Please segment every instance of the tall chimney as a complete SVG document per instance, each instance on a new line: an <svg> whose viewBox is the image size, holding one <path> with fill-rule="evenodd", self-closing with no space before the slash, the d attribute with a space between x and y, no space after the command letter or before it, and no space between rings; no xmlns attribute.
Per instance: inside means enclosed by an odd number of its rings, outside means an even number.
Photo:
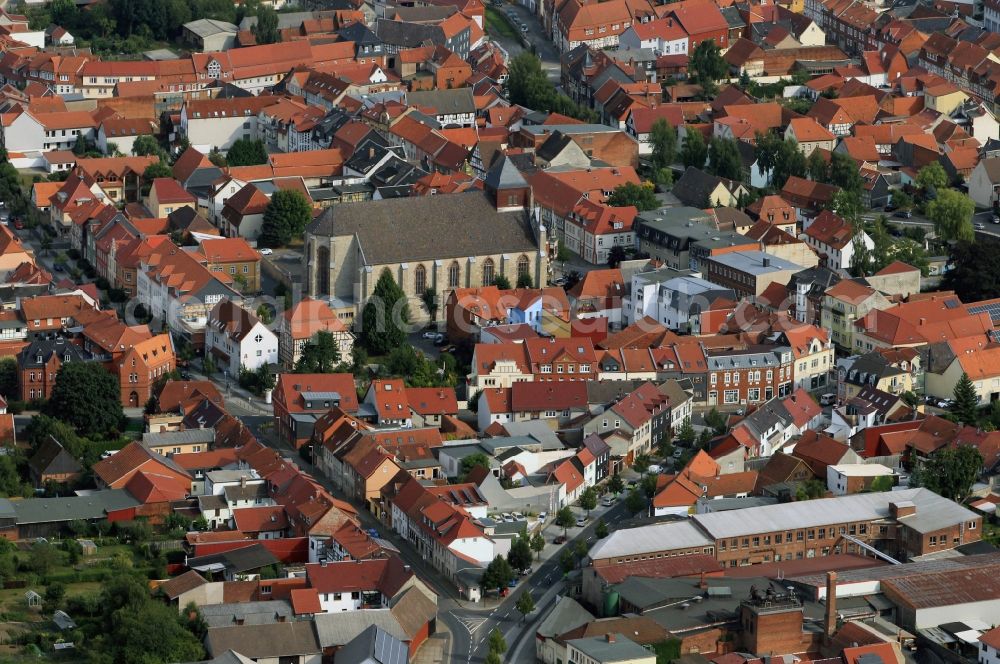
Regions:
<svg viewBox="0 0 1000 664"><path fill-rule="evenodd" d="M612 633L606 633L606 639L607 643L611 643L611 644L615 643L615 635Z"/></svg>
<svg viewBox="0 0 1000 664"><path fill-rule="evenodd" d="M837 574L833 571L827 571L826 609L824 624L824 632L827 640L831 639L837 628L836 587Z"/></svg>

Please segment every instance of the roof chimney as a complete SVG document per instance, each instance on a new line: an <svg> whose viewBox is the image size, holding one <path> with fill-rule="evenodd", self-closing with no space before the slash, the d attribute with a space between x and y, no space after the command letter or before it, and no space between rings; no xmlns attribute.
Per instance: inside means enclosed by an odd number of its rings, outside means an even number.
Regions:
<svg viewBox="0 0 1000 664"><path fill-rule="evenodd" d="M770 265L770 258L765 256L762 260L762 266L765 267L769 267Z"/></svg>
<svg viewBox="0 0 1000 664"><path fill-rule="evenodd" d="M615 635L612 633L607 633L606 635L606 639L607 643L611 643L611 644L615 643Z"/></svg>
<svg viewBox="0 0 1000 664"><path fill-rule="evenodd" d="M832 637L836 630L837 626L836 596L836 587L837 573L833 571L827 571L826 609L824 623L824 634L828 640Z"/></svg>

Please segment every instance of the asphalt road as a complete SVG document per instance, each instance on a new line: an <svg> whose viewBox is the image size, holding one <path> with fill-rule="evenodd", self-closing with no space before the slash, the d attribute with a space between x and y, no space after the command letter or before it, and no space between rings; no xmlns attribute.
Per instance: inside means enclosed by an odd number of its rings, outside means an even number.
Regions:
<svg viewBox="0 0 1000 664"><path fill-rule="evenodd" d="M558 50L546 34L538 16L530 12L523 6L505 3L500 7L493 7L500 12L514 11L518 21L528 26L526 36L528 43L532 45L541 62L542 69L547 73L550 81L558 85L560 78L560 55ZM520 41L506 37L496 33L491 33L490 38L501 45L512 58L527 50Z"/></svg>

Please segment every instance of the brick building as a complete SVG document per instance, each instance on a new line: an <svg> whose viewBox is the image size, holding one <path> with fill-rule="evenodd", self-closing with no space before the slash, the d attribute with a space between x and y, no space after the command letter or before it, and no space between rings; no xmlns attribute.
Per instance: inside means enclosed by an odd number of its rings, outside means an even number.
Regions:
<svg viewBox="0 0 1000 664"><path fill-rule="evenodd" d="M751 404L767 401L776 396L784 397L791 393L794 379L794 360L791 349L786 346L754 346L742 349L705 350L708 375L708 405L724 405Z"/></svg>

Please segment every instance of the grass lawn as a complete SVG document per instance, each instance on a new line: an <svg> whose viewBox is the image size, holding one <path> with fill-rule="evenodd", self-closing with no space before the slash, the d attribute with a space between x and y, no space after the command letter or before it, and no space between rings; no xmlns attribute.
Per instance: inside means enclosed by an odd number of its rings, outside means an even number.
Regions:
<svg viewBox="0 0 1000 664"><path fill-rule="evenodd" d="M485 7L485 25L487 30L495 34L512 39L518 39L518 34L516 29L510 22L506 15L491 6Z"/></svg>

